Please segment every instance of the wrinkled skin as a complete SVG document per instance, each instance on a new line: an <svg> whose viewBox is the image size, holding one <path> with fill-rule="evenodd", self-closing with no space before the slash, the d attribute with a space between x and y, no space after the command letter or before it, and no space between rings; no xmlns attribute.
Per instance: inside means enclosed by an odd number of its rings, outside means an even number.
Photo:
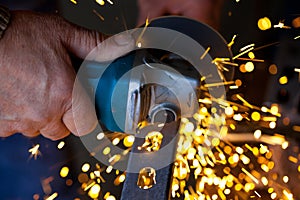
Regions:
<svg viewBox="0 0 300 200"><path fill-rule="evenodd" d="M125 34L112 37L101 43L104 38L101 34L93 31L89 31L71 24L58 16L41 14L25 11L14 11L12 15L11 21L3 37L0 41L0 70L1 74L0 83L0 137L5 137L18 132L30 137L40 134L53 140L61 139L72 132L76 135L83 135L88 133L94 129L97 122L95 113L90 101L84 91L77 91L72 99L73 86L76 75L69 56L70 52L81 58L85 58L91 50L97 46L96 51L97 52L93 58L98 61L105 61L113 59L130 51L134 46L134 42L131 36ZM74 116L78 118L74 121Z"/></svg>

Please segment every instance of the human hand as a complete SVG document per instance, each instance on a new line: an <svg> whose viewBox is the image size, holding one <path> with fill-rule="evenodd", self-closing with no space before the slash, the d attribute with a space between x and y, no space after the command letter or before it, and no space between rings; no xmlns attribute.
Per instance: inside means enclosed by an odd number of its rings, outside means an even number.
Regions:
<svg viewBox="0 0 300 200"><path fill-rule="evenodd" d="M217 29L219 24L220 11L224 0L184 0L186 1L178 0L138 0L139 10L140 12L138 21L138 25L142 25L145 21L147 17L151 19L167 14L174 15L181 15L193 19L200 21L209 25Z"/></svg>
<svg viewBox="0 0 300 200"><path fill-rule="evenodd" d="M60 139L66 136L71 132L77 135L87 134L95 128L97 121L96 115L93 107L87 95L82 91L76 92L72 100L72 94L73 86L76 75L69 56L69 51L81 58L85 58L90 51L97 47L95 52L97 53L95 59L98 61L105 61L113 59L126 53L133 49L135 44L131 35L119 35L108 39L103 42L104 36L97 32L93 31L89 31L71 24L57 16L40 14L31 12L21 11L14 11L12 15L11 23L5 32L3 37L0 41L0 54L2 58L0 61L0 70L1 74L0 85L0 137L5 137L18 132L30 137L35 136L41 133L45 137L55 140ZM74 116L79 117L75 122Z"/></svg>

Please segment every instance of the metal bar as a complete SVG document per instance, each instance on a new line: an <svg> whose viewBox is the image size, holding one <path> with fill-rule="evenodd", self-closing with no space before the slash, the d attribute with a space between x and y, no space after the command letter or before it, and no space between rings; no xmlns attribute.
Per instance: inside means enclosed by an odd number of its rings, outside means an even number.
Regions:
<svg viewBox="0 0 300 200"><path fill-rule="evenodd" d="M161 158L154 158L154 154L150 153L143 153L137 148L144 143L144 138L137 138L134 143L132 150L135 153L139 153L139 157L129 156L129 162L126 175L126 179L124 183L122 192L121 196L121 200L143 199L148 200L156 199L159 200L169 199L170 193L170 187L172 176L173 161L174 159L177 142L178 122L173 122L165 125L160 132L164 135L163 139L162 146L160 150L164 151L162 156L161 152L159 154ZM137 184L138 178L138 172L134 172L138 164L140 168L141 167L148 167L159 168L160 164L160 159L163 162L169 163L164 167L156 170L156 184L149 189L144 189L140 188ZM140 134L144 135L150 131L154 131L159 128L151 126L145 129L141 130ZM163 149L168 145L170 145L167 150Z"/></svg>

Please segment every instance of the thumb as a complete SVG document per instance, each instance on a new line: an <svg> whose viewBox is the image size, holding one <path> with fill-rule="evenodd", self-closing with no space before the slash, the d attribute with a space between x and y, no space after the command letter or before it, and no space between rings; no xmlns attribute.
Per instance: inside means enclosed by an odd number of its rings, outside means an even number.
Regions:
<svg viewBox="0 0 300 200"><path fill-rule="evenodd" d="M91 100L83 88L78 79L76 79L74 84L72 97L71 102L70 101L71 106L64 114L62 120L65 125L74 135L81 136L85 135L93 131L98 123L96 114L95 109L93 105Z"/></svg>
<svg viewBox="0 0 300 200"><path fill-rule="evenodd" d="M69 51L73 53L80 58L84 59L89 55L89 59L89 60L93 60L101 62L109 61L117 58L133 50L135 46L135 42L131 34L124 32L108 37L99 32L85 29L72 24L69 24L64 28L63 35L61 35L61 39L63 43ZM90 55L91 52L94 52Z"/></svg>

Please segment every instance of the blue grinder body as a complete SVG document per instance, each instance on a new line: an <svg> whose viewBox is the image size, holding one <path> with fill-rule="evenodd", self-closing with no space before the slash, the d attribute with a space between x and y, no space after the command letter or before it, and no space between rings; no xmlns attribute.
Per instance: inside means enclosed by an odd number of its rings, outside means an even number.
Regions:
<svg viewBox="0 0 300 200"><path fill-rule="evenodd" d="M89 85L94 93L95 103L96 112L99 120L108 130L112 131L123 132L125 127L120 127L120 124L125 125L126 113L126 109L128 94L129 85L130 79L121 79L122 76L132 69L134 60L134 54L132 53L118 59L111 63L108 67L104 64L96 62L88 62L84 65L87 68L89 79L88 78ZM122 87L121 93L118 93L118 102L112 106L114 88L118 82L118 87ZM117 124L115 120L114 116L118 116L123 122ZM113 112L119 112L114 114Z"/></svg>

